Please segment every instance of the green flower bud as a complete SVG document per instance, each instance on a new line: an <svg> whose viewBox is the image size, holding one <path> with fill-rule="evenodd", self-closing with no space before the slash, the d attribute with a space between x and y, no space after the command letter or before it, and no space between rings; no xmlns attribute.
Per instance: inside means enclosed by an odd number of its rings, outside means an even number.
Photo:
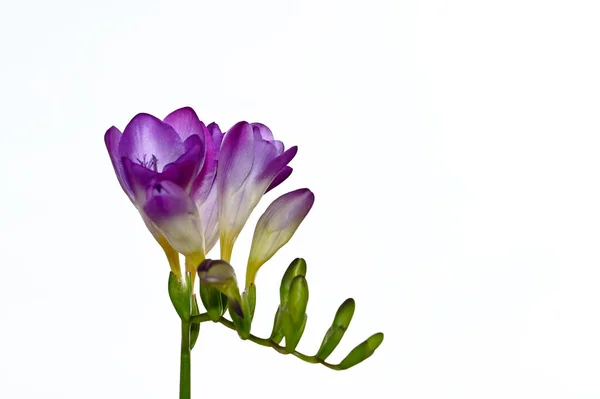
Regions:
<svg viewBox="0 0 600 399"><path fill-rule="evenodd" d="M280 343L284 336L282 320L283 320L283 316L288 300L288 296L292 282L296 276L306 276L307 266L305 260L301 258L295 258L290 264L286 270L282 279L280 287L280 304L275 315L274 320L273 328L270 339L278 344Z"/></svg>
<svg viewBox="0 0 600 399"><path fill-rule="evenodd" d="M291 263L286 270L282 279L280 287L280 300L282 304L286 303L291 284L293 279L298 276L306 276L307 266L305 260L301 258L295 258Z"/></svg>
<svg viewBox="0 0 600 399"><path fill-rule="evenodd" d="M215 288L213 287L207 286L200 282L200 296L203 304L206 309L209 316L212 321L217 322L225 312L227 308L227 297Z"/></svg>
<svg viewBox="0 0 600 399"><path fill-rule="evenodd" d="M303 333L307 318L306 313L307 304L309 297L308 285L304 276L299 275L292 280L288 294L286 304L283 306L282 323L283 332L286 339L286 350L288 353L294 351Z"/></svg>
<svg viewBox="0 0 600 399"><path fill-rule="evenodd" d="M306 311L308 299L309 299L308 285L304 276L296 276L292 281L288 295L287 306L288 309L293 322L301 320Z"/></svg>
<svg viewBox="0 0 600 399"><path fill-rule="evenodd" d="M325 336L322 342L321 346L316 355L320 360L324 360L333 352L340 342L351 322L355 308L355 303L353 299L349 298L341 305L336 313L332 324Z"/></svg>
<svg viewBox="0 0 600 399"><path fill-rule="evenodd" d="M384 337L384 334L380 332L373 335L353 349L342 361L339 365L339 370L344 370L354 366L365 360L370 357L383 341Z"/></svg>
<svg viewBox="0 0 600 399"><path fill-rule="evenodd" d="M241 317L243 317L243 313L241 305L241 299L234 270L228 262L221 260L215 260L205 259L199 266L197 270L201 285L216 289L226 296L228 300L230 308ZM202 297L202 288L201 295Z"/></svg>

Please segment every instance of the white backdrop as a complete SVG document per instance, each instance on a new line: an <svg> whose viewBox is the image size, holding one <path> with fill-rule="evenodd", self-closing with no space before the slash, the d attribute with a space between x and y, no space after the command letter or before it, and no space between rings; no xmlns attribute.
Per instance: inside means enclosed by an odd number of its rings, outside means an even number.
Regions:
<svg viewBox="0 0 600 399"><path fill-rule="evenodd" d="M385 341L373 357L350 371L334 372L241 340L220 325L205 324L192 358L193 398L226 397L263 398L600 398L600 220L599 203L600 10L596 1L238 1L37 1L3 2L0 6L0 182L0 398L176 398L178 385L179 323L165 290L169 266L116 181L103 141L103 133L113 124L121 128L139 111L161 116L190 104L205 122L218 121L224 129L239 120L263 121L288 145L300 146L291 178L261 202L235 248L233 262L242 276L254 222L274 197L296 188L309 186L316 194L315 206L290 243L263 267L258 277L258 309L253 332L269 334L281 275L294 256L306 257L311 295L307 330L299 349L315 351L338 305L349 295L358 301L353 323L332 360L337 360L373 332L385 331Z"/></svg>

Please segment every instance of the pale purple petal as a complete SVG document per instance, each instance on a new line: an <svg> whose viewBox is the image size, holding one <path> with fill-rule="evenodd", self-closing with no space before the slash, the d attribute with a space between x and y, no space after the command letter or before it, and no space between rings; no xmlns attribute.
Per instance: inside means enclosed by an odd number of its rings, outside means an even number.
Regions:
<svg viewBox="0 0 600 399"><path fill-rule="evenodd" d="M198 135L203 140L208 131L205 125L198 117L194 110L188 106L174 111L164 118L164 122L172 126L184 142L190 135Z"/></svg>
<svg viewBox="0 0 600 399"><path fill-rule="evenodd" d="M300 189L288 193L278 198L270 204L257 223L253 238L248 264L246 286L254 282L256 273L262 264L266 262L284 245L289 241L310 210L314 202L314 195L309 189Z"/></svg>
<svg viewBox="0 0 600 399"><path fill-rule="evenodd" d="M280 141L276 140L272 140L271 142L275 147L277 150L278 154L281 154L284 150L284 144Z"/></svg>
<svg viewBox="0 0 600 399"><path fill-rule="evenodd" d="M173 128L152 115L142 113L135 116L127 126L124 131L119 144L119 153L121 157L126 157L139 164L155 171L160 172L167 164L171 163L184 153L185 148L182 140Z"/></svg>
<svg viewBox="0 0 600 399"><path fill-rule="evenodd" d="M260 225L270 232L280 231L292 228L295 231L310 210L314 202L314 195L309 189L305 188L289 192L281 196L272 202L262 216L256 226Z"/></svg>
<svg viewBox="0 0 600 399"><path fill-rule="evenodd" d="M268 192L278 186L290 176L293 170L290 166L285 166L282 170L275 178L271 183L267 189L266 192Z"/></svg>
<svg viewBox="0 0 600 399"><path fill-rule="evenodd" d="M265 125L261 123L251 123L252 128L254 133L259 133L264 140L271 141L275 138L274 137L271 130Z"/></svg>
<svg viewBox="0 0 600 399"><path fill-rule="evenodd" d="M160 231L175 250L185 255L204 253L204 241L201 223L196 206L187 193L175 183L165 180L155 181L148 186L146 194L146 202L143 208L144 213Z"/></svg>
<svg viewBox="0 0 600 399"><path fill-rule="evenodd" d="M217 200L217 193L216 184L214 184L207 197L203 202L196 202L199 212L205 239L205 249L207 253L214 247L219 238Z"/></svg>

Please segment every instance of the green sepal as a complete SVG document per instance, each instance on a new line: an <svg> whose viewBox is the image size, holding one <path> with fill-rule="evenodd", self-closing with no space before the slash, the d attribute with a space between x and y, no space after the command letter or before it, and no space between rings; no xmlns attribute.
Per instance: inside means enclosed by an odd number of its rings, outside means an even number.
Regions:
<svg viewBox="0 0 600 399"><path fill-rule="evenodd" d="M290 264L286 270L282 279L280 287L280 301L283 306L287 301L288 295L293 279L298 276L306 277L307 267L305 260L301 258L295 258Z"/></svg>
<svg viewBox="0 0 600 399"><path fill-rule="evenodd" d="M190 329L190 349L193 349L197 340L199 336L200 330L200 323L192 323ZM192 296L192 315L197 315L200 313L196 295L194 293Z"/></svg>
<svg viewBox="0 0 600 399"><path fill-rule="evenodd" d="M288 353L294 351L303 333L307 318L306 314L306 310L309 297L308 285L306 279L301 274L292 279L287 298L286 304L282 308L282 319L281 317L283 331L286 341L286 350Z"/></svg>
<svg viewBox="0 0 600 399"><path fill-rule="evenodd" d="M341 362L339 365L339 370L344 370L354 366L365 360L370 357L383 341L384 337L384 334L380 332L373 335L353 349Z"/></svg>
<svg viewBox="0 0 600 399"><path fill-rule="evenodd" d="M355 308L355 301L351 298L344 301L337 311L331 326L328 330L316 355L317 358L323 361L333 352L340 342L351 322Z"/></svg>
<svg viewBox="0 0 600 399"><path fill-rule="evenodd" d="M210 318L213 322L217 322L225 312L227 308L227 296L223 294L218 290L216 288L204 285L200 281L200 296L204 307L205 307Z"/></svg>
<svg viewBox="0 0 600 399"><path fill-rule="evenodd" d="M173 305L181 320L188 321L190 317L192 309L191 288L192 287L191 280L191 275L187 272L184 279L179 279L171 271L169 275L168 287L169 296Z"/></svg>

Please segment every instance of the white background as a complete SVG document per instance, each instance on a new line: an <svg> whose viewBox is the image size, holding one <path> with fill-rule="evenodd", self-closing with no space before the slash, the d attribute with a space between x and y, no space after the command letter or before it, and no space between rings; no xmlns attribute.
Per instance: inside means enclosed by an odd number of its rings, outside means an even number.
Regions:
<svg viewBox="0 0 600 399"><path fill-rule="evenodd" d="M294 256L307 258L311 291L308 325L299 349L315 352L338 305L349 295L357 299L356 317L333 359L337 360L373 332L385 331L385 342L371 359L347 372L334 372L241 340L220 325L205 324L193 356L193 397L294 398L600 398L600 192L599 188L600 10L596 1L239 1L52 1L4 1L0 7L0 185L0 398L176 398L178 385L179 325L165 290L169 266L116 181L103 141L103 133L113 124L121 128L139 111L162 117L180 106L191 105L205 122L218 121L224 129L239 120L264 121L286 145L299 145L292 177L260 203L234 251L234 264L242 277L254 222L272 199L288 190L307 186L317 194L314 208L289 244L264 266L258 276L259 304L253 332L269 334L281 275Z"/></svg>

